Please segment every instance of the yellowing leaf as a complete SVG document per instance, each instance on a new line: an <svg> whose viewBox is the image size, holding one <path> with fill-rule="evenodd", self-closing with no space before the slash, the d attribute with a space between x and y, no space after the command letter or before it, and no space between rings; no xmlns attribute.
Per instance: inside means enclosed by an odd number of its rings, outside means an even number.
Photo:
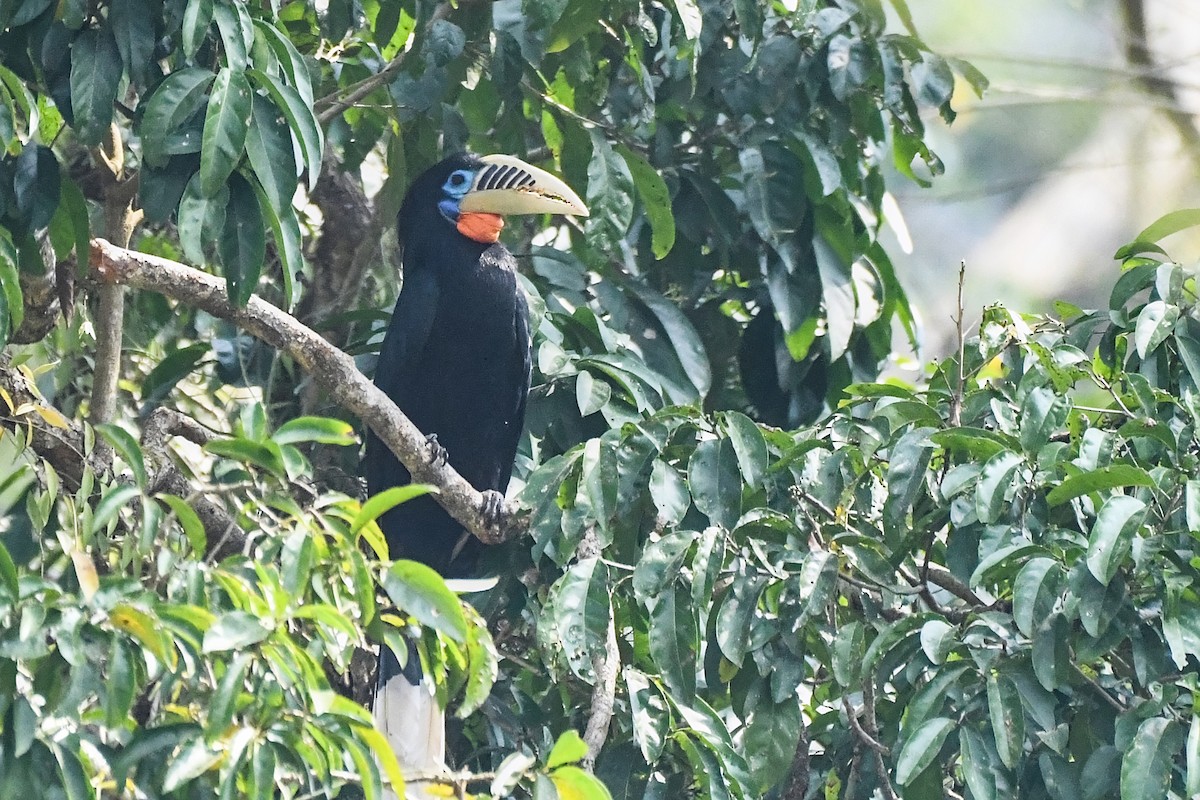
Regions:
<svg viewBox="0 0 1200 800"><path fill-rule="evenodd" d="M95 594L98 589L99 583L96 568L94 563L87 553L73 547L70 553L80 587L85 599L90 600Z"/></svg>

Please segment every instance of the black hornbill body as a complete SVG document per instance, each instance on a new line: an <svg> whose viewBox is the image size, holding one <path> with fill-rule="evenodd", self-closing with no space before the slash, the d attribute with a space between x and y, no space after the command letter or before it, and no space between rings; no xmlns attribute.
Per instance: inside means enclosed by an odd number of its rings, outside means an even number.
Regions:
<svg viewBox="0 0 1200 800"><path fill-rule="evenodd" d="M587 214L585 206L563 181L511 156L451 156L424 172L410 187L398 216L398 230L403 249L403 285L379 357L374 380L423 433L437 439L432 448L498 507L510 478L525 411L531 365L528 311L512 255L498 240L503 214L540 213ZM424 771L436 770L445 753L439 728L441 711L422 680L413 647L403 670L395 654L383 646L375 702L375 716L405 765ZM393 508L379 520L393 558L416 559L451 577L471 573L480 543L430 497L422 497ZM368 434L363 468L370 494L410 482L410 473L373 433Z"/></svg>

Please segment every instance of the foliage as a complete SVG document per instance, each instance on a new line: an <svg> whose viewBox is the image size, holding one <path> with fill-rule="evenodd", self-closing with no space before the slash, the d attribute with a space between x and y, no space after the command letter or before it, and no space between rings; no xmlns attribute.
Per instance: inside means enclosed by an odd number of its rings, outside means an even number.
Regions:
<svg viewBox="0 0 1200 800"><path fill-rule="evenodd" d="M977 797L1009 785L1058 797L1075 780L1086 797L1102 797L1123 757L1129 798L1193 776L1169 765L1185 745L1190 564L1183 531L1192 495L1188 406L1176 381L1191 381L1187 283L1167 265L1146 308L1125 306L1155 271L1138 261L1122 280L1117 316L1081 315L1067 326L994 311L959 391L953 364L943 364L927 392L869 383L912 330L912 313L879 237L888 168L921 182L941 169L924 142L923 107L951 120L955 79L985 85L970 65L931 54L914 32L903 0L888 5L904 33L889 32L880 0L746 2L593 0L238 2L231 0L0 1L0 333L6 371L38 386L32 401L4 394L0 509L0 796L52 797L376 796L393 766L362 705L361 649L411 636L458 716L453 762L490 778L493 796L752 797L792 792L861 797L894 785L908 797L937 796L947 781ZM315 397L295 365L204 314L134 295L122 330L70 298L93 234L117 239L136 226L138 248L216 271L240 304L255 293L294 312L370 363L384 319L369 310L395 298L394 269L376 247L410 179L449 150L518 154L561 173L585 195L593 214L581 229L538 218L508 234L522 262L537 337L535 386L519 470L532 536L490 553L499 585L465 603L419 564L387 562L372 518L414 492L355 498L353 431ZM95 343L117 335L123 343L121 420L89 426ZM607 790L579 766L597 672L620 667L615 718L597 766ZM160 406L199 421L206 443L165 446L148 435ZM215 502L247 536L238 554L223 557L196 509ZM1113 388L1116 411L1085 411L1067 391L1083 380ZM34 435L47 427L82 444L65 461ZM781 431L832 413L849 387L853 400L812 430ZM1071 360L1107 329L1097 360ZM181 471L184 488L163 489L167 471ZM343 217L354 196L370 217Z"/></svg>

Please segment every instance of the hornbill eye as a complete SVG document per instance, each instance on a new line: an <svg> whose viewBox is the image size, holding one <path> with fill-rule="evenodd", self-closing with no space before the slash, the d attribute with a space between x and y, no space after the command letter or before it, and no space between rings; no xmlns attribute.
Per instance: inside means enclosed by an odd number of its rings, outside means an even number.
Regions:
<svg viewBox="0 0 1200 800"><path fill-rule="evenodd" d="M462 185L466 182L466 177L461 173L455 173L452 174L449 180L451 185L457 187Z"/></svg>

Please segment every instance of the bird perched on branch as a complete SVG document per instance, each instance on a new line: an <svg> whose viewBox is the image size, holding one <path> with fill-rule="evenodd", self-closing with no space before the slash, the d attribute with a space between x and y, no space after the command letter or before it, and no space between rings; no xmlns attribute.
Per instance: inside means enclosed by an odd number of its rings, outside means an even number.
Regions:
<svg viewBox="0 0 1200 800"><path fill-rule="evenodd" d="M493 515L499 516L523 424L531 370L530 333L526 301L517 281L515 259L498 240L505 214L557 213L587 216L583 202L561 179L510 156L458 154L443 160L417 178L406 195L397 220L403 251L403 285L377 363L375 382L431 441L431 459L444 459L484 496ZM403 768L427 774L444 769L444 719L427 678L422 677L415 647L398 656L382 646L374 707L376 721L391 743ZM379 519L392 556L423 562L450 578L471 573L481 544L428 495L395 507ZM374 434L369 432L363 468L370 494L410 482L410 473Z"/></svg>

